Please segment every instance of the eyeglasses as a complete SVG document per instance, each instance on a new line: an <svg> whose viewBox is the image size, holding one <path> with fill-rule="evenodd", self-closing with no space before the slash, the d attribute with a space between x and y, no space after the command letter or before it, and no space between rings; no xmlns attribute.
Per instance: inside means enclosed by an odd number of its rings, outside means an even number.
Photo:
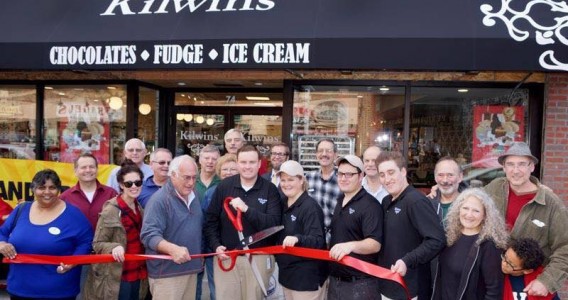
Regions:
<svg viewBox="0 0 568 300"><path fill-rule="evenodd" d="M271 152L272 157L273 156L277 156L282 157L288 156L288 153L276 152Z"/></svg>
<svg viewBox="0 0 568 300"><path fill-rule="evenodd" d="M171 161L153 161L151 162L156 163L162 166L168 164L166 165L170 165Z"/></svg>
<svg viewBox="0 0 568 300"><path fill-rule="evenodd" d="M359 172L337 172L338 179L339 178L345 177L346 179L350 179L354 176L359 174Z"/></svg>
<svg viewBox="0 0 568 300"><path fill-rule="evenodd" d="M131 149L126 149L127 152L133 152L140 153L144 151L144 149L140 148L129 148Z"/></svg>
<svg viewBox="0 0 568 300"><path fill-rule="evenodd" d="M528 168L531 164L531 162L520 162L516 164L512 162L506 162L505 165L506 168L511 169L517 168L520 169L524 169Z"/></svg>
<svg viewBox="0 0 568 300"><path fill-rule="evenodd" d="M131 188L134 184L136 187L140 187L141 186L143 182L141 180L138 180L134 181L127 181L123 182L123 185L127 188Z"/></svg>
<svg viewBox="0 0 568 300"><path fill-rule="evenodd" d="M237 172L239 171L235 168L222 168L221 171L224 172Z"/></svg>
<svg viewBox="0 0 568 300"><path fill-rule="evenodd" d="M318 149L317 152L318 154L329 153L334 153L334 150L332 149Z"/></svg>
<svg viewBox="0 0 568 300"><path fill-rule="evenodd" d="M513 266L511 262L506 258L505 254L502 253L501 256L502 261L504 261L512 270L513 271L519 271L523 270L523 268L517 269Z"/></svg>

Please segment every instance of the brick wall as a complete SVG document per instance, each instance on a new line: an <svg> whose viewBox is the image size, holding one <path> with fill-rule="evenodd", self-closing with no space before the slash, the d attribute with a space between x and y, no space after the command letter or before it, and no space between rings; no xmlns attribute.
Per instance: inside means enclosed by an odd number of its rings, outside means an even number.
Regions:
<svg viewBox="0 0 568 300"><path fill-rule="evenodd" d="M542 161L542 182L553 189L558 196L568 205L568 192L568 73L561 73L559 74L548 74L546 82L546 93L545 98L543 144ZM568 299L568 282L560 293L560 299Z"/></svg>

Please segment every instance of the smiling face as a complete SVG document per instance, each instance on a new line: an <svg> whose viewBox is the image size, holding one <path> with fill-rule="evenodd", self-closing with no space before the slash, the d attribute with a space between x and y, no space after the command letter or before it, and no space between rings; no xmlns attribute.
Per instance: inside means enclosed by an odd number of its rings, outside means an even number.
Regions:
<svg viewBox="0 0 568 300"><path fill-rule="evenodd" d="M278 145L279 146L273 146L271 150L270 159L272 168L276 171L280 170L280 167L284 161L286 161L288 157L288 155L286 147Z"/></svg>
<svg viewBox="0 0 568 300"><path fill-rule="evenodd" d="M156 177L165 178L169 175L166 173L168 173L169 164L170 164L172 160L171 154L165 151L161 151L156 153L155 154L153 162L152 160L150 165L153 171L154 176Z"/></svg>
<svg viewBox="0 0 568 300"><path fill-rule="evenodd" d="M39 185L33 190L34 194L34 198L37 203L42 207L50 207L54 205L58 202L59 198L60 191L58 187L54 184L52 180L47 179L43 185Z"/></svg>
<svg viewBox="0 0 568 300"><path fill-rule="evenodd" d="M338 179L338 183L340 191L346 194L356 193L361 187L361 183L363 176L362 172L361 174L358 169L349 163L344 162L339 165L337 172Z"/></svg>
<svg viewBox="0 0 568 300"><path fill-rule="evenodd" d="M396 199L402 192L408 184L406 177L406 168L399 168L394 160L388 160L381 162L378 166L379 179L382 185L384 186L388 193Z"/></svg>
<svg viewBox="0 0 568 300"><path fill-rule="evenodd" d="M239 152L237 159L238 168L238 172L240 175L242 181L252 181L256 180L261 163L258 154L258 152L254 151L246 151L244 152Z"/></svg>
<svg viewBox="0 0 568 300"><path fill-rule="evenodd" d="M480 200L473 196L469 196L461 205L459 212L460 222L462 226L462 233L468 235L478 234L481 230L481 225L485 217L485 210Z"/></svg>
<svg viewBox="0 0 568 300"><path fill-rule="evenodd" d="M91 157L80 157L77 161L74 170L76 176L80 182L87 183L96 181L97 175L97 165L95 160Z"/></svg>
<svg viewBox="0 0 568 300"><path fill-rule="evenodd" d="M221 165L220 172L220 178L223 179L228 178L226 177L232 176L238 174L238 167L236 162L232 161L227 161Z"/></svg>
<svg viewBox="0 0 568 300"><path fill-rule="evenodd" d="M514 190L521 190L528 185L531 185L530 178L531 174L535 168L533 161L529 158L525 156L507 156L503 162L503 169L506 175L506 177L509 183Z"/></svg>
<svg viewBox="0 0 568 300"><path fill-rule="evenodd" d="M125 158L132 160L135 164L139 165L143 163L144 158L147 152L142 143L138 140L133 139L127 142L125 146L124 153Z"/></svg>
<svg viewBox="0 0 568 300"><path fill-rule="evenodd" d="M371 177L375 177L375 179L378 175L378 170L376 164L376 159L380 153L381 152L380 148L379 148L375 146L372 146L368 148L364 151L363 157L364 169L365 175Z"/></svg>
<svg viewBox="0 0 568 300"><path fill-rule="evenodd" d="M303 192L303 184L305 179L303 179L298 176L291 176L283 172L280 175L280 186L284 195L289 198L294 199L300 196Z"/></svg>
<svg viewBox="0 0 568 300"><path fill-rule="evenodd" d="M435 180L442 195L449 197L456 196L458 193L458 188L463 178L463 176L457 163L452 160L444 160L439 162L438 162L435 168Z"/></svg>
<svg viewBox="0 0 568 300"><path fill-rule="evenodd" d="M129 188L124 184L128 183L129 186L131 182L132 183L140 183L142 182L142 178L140 176L138 172L131 172L124 175L122 183L119 183L120 186L122 190L122 194L123 198L134 199L135 199L139 196L142 189L142 186L136 186L136 184L132 184Z"/></svg>
<svg viewBox="0 0 568 300"><path fill-rule="evenodd" d="M321 167L332 167L336 158L336 154L334 150L334 145L330 142L326 141L322 141L318 146L316 151L316 157Z"/></svg>

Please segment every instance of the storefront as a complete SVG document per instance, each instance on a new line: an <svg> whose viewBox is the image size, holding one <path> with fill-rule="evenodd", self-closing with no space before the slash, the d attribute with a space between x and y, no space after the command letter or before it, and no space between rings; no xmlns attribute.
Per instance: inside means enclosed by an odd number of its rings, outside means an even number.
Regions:
<svg viewBox="0 0 568 300"><path fill-rule="evenodd" d="M430 187L434 162L443 155L456 156L464 166L467 178L486 182L500 173L495 158L513 141L524 140L542 161L536 174L562 195L568 196L564 158L568 152L565 120L568 115L568 46L565 23L553 19L566 11L553 2L487 0L482 2L430 1L307 1L291 0L203 1L186 0L126 1L122 0L41 2L28 0L0 3L0 157L69 162L80 152L93 152L102 163L118 163L125 140L136 136L145 141L149 150L165 146L175 153L196 155L203 146L212 142L222 147L223 133L234 126L244 130L247 139L267 155L271 144L282 141L290 144L294 157L308 169L315 168L313 142L325 135L335 138L341 153L359 153L373 143L384 149L406 152L411 179L416 186Z"/></svg>

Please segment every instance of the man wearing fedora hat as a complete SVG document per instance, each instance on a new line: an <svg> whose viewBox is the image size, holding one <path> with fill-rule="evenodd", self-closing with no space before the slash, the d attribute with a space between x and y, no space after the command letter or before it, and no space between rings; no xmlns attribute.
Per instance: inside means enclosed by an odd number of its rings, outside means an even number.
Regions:
<svg viewBox="0 0 568 300"><path fill-rule="evenodd" d="M568 224L568 212L562 201L549 188L545 187L531 174L539 160L532 154L528 145L523 142L516 142L503 154L497 159L503 167L506 177L495 179L484 188L492 196L498 208L505 218L507 225L511 231L511 238L531 238L537 240L546 257L544 272L526 286L525 291L528 295L537 296L544 296L559 290L568 276Z"/></svg>

